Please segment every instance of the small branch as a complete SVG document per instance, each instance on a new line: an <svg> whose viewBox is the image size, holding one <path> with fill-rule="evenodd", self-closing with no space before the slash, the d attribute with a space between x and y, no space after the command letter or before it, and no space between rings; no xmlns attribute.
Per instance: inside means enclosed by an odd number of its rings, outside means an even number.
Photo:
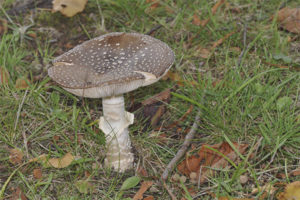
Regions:
<svg viewBox="0 0 300 200"><path fill-rule="evenodd" d="M249 46L248 44L248 47L246 43L247 39L247 24L244 25L243 38L243 49L241 53L238 58L237 67L240 67L242 60L246 51L248 50Z"/></svg>
<svg viewBox="0 0 300 200"><path fill-rule="evenodd" d="M27 159L29 159L28 147L28 143L26 135L26 132L24 131L22 131L23 140L26 154Z"/></svg>
<svg viewBox="0 0 300 200"><path fill-rule="evenodd" d="M16 131L17 126L19 119L20 113L26 97L28 90L28 88L25 92L25 93L21 102L19 105L18 112L17 110L17 115L14 127L14 131Z"/></svg>
<svg viewBox="0 0 300 200"><path fill-rule="evenodd" d="M162 24L157 24L159 25L154 26L151 30L146 33L146 35L151 35L152 34L163 26ZM165 23L167 23L171 22L174 18L167 18Z"/></svg>
<svg viewBox="0 0 300 200"><path fill-rule="evenodd" d="M170 162L167 166L163 173L161 177L162 177L163 180L166 180L168 176L170 171L172 171L172 170L176 164L181 158L184 155L188 148L191 142L198 127L198 123L200 119L200 117L201 111L199 110L195 118L195 120L190 131L188 133L185 138L185 140L181 147L178 151L175 156Z"/></svg>
<svg viewBox="0 0 300 200"><path fill-rule="evenodd" d="M166 189L168 193L171 197L172 200L177 200L176 196L173 194L171 190L163 180L163 185L165 189Z"/></svg>

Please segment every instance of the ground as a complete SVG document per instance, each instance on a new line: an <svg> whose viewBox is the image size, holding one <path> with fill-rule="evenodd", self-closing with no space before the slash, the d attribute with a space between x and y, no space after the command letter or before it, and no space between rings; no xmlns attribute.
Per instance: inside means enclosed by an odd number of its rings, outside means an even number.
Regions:
<svg viewBox="0 0 300 200"><path fill-rule="evenodd" d="M185 0L174 1L116 0L88 1L84 11L70 18L63 16L60 12L53 13L47 8L29 8L16 16L9 12L15 5L13 0L3 2L0 13L0 64L1 68L0 107L0 199L16 199L16 193L28 199L113 199L132 198L140 188L139 184L121 192L121 186L128 177L138 176L143 180L153 180L153 185L144 193L144 197L152 196L156 199L172 199L160 180L161 174L182 144L185 136L194 122L196 113L200 110L200 120L188 155L198 151L203 144L215 145L221 142L247 144L249 148L235 160L235 165L228 164L227 168L221 168L203 184L193 183L190 179L177 181L172 178L175 174L182 176L179 170L175 167L166 181L167 188L179 199L213 199L221 197L275 199L277 194L284 189L279 186L298 180L299 176L289 173L300 167L300 95L299 60L300 40L299 35L284 29L276 22L276 13L282 6L297 7L296 2L247 0L222 1L216 10L217 1ZM75 96L63 90L47 77L47 68L51 66L51 60L84 41L109 32L135 32L147 34L150 30L152 36L165 42L175 51L176 59L169 75L158 83L137 90L125 95L127 109L139 116L130 128L130 132L135 158L135 169L119 174L103 167L105 152L105 137L98 127L98 120L102 113L101 99L86 99ZM56 168L40 162L30 162L30 160L44 154L49 158L62 158L68 152L74 156L73 162L65 168ZM146 108L141 102L171 87L170 99ZM276 186L275 192L252 191L268 184ZM12 160L13 150L22 152L23 158ZM156 106L164 106L162 114L157 114ZM148 121L155 117L159 118L155 124ZM82 190L82 185L92 189ZM148 171L141 174L137 169Z"/></svg>

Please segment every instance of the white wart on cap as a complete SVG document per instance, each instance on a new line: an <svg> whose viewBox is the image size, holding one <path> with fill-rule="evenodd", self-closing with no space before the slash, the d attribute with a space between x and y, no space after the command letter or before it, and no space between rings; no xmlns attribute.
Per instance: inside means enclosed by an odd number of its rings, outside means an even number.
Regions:
<svg viewBox="0 0 300 200"><path fill-rule="evenodd" d="M88 41L78 46L66 53L60 56L53 61L53 66L47 71L50 77L68 91L76 95L92 98L101 98L119 95L153 83L159 80L167 72L174 62L174 53L165 43L150 36L136 33L110 33Z"/></svg>

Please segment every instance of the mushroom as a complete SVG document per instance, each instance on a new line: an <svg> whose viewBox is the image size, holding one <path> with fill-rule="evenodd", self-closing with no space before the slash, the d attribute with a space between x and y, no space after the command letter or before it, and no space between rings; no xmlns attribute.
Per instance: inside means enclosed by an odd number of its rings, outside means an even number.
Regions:
<svg viewBox="0 0 300 200"><path fill-rule="evenodd" d="M49 76L66 90L76 95L91 98L103 98L102 102L103 106L103 116L100 117L99 126L106 136L106 142L107 154L104 162L105 166L112 167L117 171L122 172L133 167L133 162L134 158L131 149L131 142L129 136L128 126L132 124L134 120L134 114L125 111L124 99L123 94L131 91L143 86L146 86L158 81L161 77L165 75L172 65L174 61L174 53L167 45L161 41L150 36L136 33L121 33L117 32L104 35L85 42L60 56L54 59L52 67L48 69Z"/></svg>

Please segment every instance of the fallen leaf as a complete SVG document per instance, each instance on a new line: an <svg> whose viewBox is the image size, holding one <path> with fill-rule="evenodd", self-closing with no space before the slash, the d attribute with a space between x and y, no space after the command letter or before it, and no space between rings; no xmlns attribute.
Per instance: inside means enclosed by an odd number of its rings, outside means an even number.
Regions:
<svg viewBox="0 0 300 200"><path fill-rule="evenodd" d="M156 127L161 118L166 111L165 105L160 105L153 116L152 115L151 120L150 122L152 127Z"/></svg>
<svg viewBox="0 0 300 200"><path fill-rule="evenodd" d="M254 200L254 198L239 198L225 197L219 197L218 200Z"/></svg>
<svg viewBox="0 0 300 200"><path fill-rule="evenodd" d="M95 188L88 180L88 179L86 180L79 180L75 182L75 186L78 190L80 193L84 194L93 193L95 189Z"/></svg>
<svg viewBox="0 0 300 200"><path fill-rule="evenodd" d="M171 124L167 127L168 129L173 128L177 126L178 126L179 123L184 121L189 114L193 111L193 105L191 105L187 111L182 115L184 116L182 116L177 120Z"/></svg>
<svg viewBox="0 0 300 200"><path fill-rule="evenodd" d="M285 7L278 11L277 17L277 21L279 22L281 27L293 33L300 33L300 8L291 8Z"/></svg>
<svg viewBox="0 0 300 200"><path fill-rule="evenodd" d="M55 12L59 11L64 15L68 17L71 17L78 13L83 11L87 2L87 0L54 0L52 1L53 7L53 12Z"/></svg>
<svg viewBox="0 0 300 200"><path fill-rule="evenodd" d="M137 173L139 176L148 177L148 172L141 166L139 166L137 170Z"/></svg>
<svg viewBox="0 0 300 200"><path fill-rule="evenodd" d="M195 26L200 26L202 23L197 14L195 13L194 12L192 24L197 25Z"/></svg>
<svg viewBox="0 0 300 200"><path fill-rule="evenodd" d="M144 200L154 200L154 197L152 196L148 196L143 199Z"/></svg>
<svg viewBox="0 0 300 200"><path fill-rule="evenodd" d="M7 26L7 20L3 19L0 19L0 35L5 34L6 33L8 29Z"/></svg>
<svg viewBox="0 0 300 200"><path fill-rule="evenodd" d="M15 87L19 89L25 89L29 87L30 80L29 80L25 78L20 78L16 80L16 82Z"/></svg>
<svg viewBox="0 0 300 200"><path fill-rule="evenodd" d="M211 48L212 49L213 49L220 45L221 44L232 35L236 32L234 31L231 32L227 34L222 38L215 42L213 44Z"/></svg>
<svg viewBox="0 0 300 200"><path fill-rule="evenodd" d="M155 10L159 5L159 0L146 0L146 3L151 4L150 9L151 10Z"/></svg>
<svg viewBox="0 0 300 200"><path fill-rule="evenodd" d="M206 59L210 57L211 51L209 49L205 48L200 48L196 51L196 55L198 55L202 58L205 58Z"/></svg>
<svg viewBox="0 0 300 200"><path fill-rule="evenodd" d="M299 176L300 174L300 168L298 168L294 170L289 173L291 177L292 176Z"/></svg>
<svg viewBox="0 0 300 200"><path fill-rule="evenodd" d="M165 90L147 99L143 101L142 100L142 104L143 106L150 105L154 104L158 102L165 102L169 101L171 94L170 95L171 89L169 88Z"/></svg>
<svg viewBox="0 0 300 200"><path fill-rule="evenodd" d="M225 3L225 0L219 0L212 8L211 10L212 14L215 14L217 10L221 5Z"/></svg>
<svg viewBox="0 0 300 200"><path fill-rule="evenodd" d="M148 189L149 188L152 186L153 182L151 181L146 181L142 182L142 183L140 188L133 198L133 200L139 200L143 199L143 195Z"/></svg>
<svg viewBox="0 0 300 200"><path fill-rule="evenodd" d="M176 72L168 71L166 75L162 78L162 80L166 80L169 79L173 81L173 82L177 82L175 83L180 86L184 86L184 81L181 76L177 73Z"/></svg>
<svg viewBox="0 0 300 200"><path fill-rule="evenodd" d="M70 153L65 154L62 158L52 158L48 160L48 162L52 167L57 168L63 168L67 167L71 164L74 159L74 156Z"/></svg>
<svg viewBox="0 0 300 200"><path fill-rule="evenodd" d="M288 66L282 65L273 63L265 62L264 61L265 64L276 67L284 69L288 69L290 67Z"/></svg>
<svg viewBox="0 0 300 200"><path fill-rule="evenodd" d="M11 200L21 200L19 199L23 200L27 200L27 198L23 192L19 187L15 188L12 188L12 192L13 191L11 196L10 199Z"/></svg>
<svg viewBox="0 0 300 200"><path fill-rule="evenodd" d="M15 165L16 164L18 164L22 163L23 155L23 153L18 149L11 149L10 151L9 160L11 163Z"/></svg>
<svg viewBox="0 0 300 200"><path fill-rule="evenodd" d="M266 194L271 194L275 193L277 189L271 184L267 183L266 185L262 186L259 188L253 188L251 194L256 194L260 192L261 191L268 193Z"/></svg>
<svg viewBox="0 0 300 200"><path fill-rule="evenodd" d="M56 143L60 138L60 136L56 135L55 136L54 134L53 139Z"/></svg>
<svg viewBox="0 0 300 200"><path fill-rule="evenodd" d="M41 179L42 177L42 170L39 168L37 168L33 170L33 175L35 179Z"/></svg>
<svg viewBox="0 0 300 200"><path fill-rule="evenodd" d="M43 162L47 160L47 158L46 154L43 154L35 158L30 159L29 162Z"/></svg>
<svg viewBox="0 0 300 200"><path fill-rule="evenodd" d="M220 0L212 7L211 11L212 15L214 15L220 6L225 3L225 0ZM206 19L201 21L201 26L203 27L207 25L210 20L210 18Z"/></svg>
<svg viewBox="0 0 300 200"><path fill-rule="evenodd" d="M48 159L47 156L48 155L43 154L35 158L29 160L29 162L38 162L43 164L47 167L62 168L68 167L72 162L74 160L74 156L70 153L66 153L62 158L52 158Z"/></svg>
<svg viewBox="0 0 300 200"><path fill-rule="evenodd" d="M278 194L277 197L278 200L300 200L300 181L296 181L294 182L289 184L285 187L285 191Z"/></svg>
<svg viewBox="0 0 300 200"><path fill-rule="evenodd" d="M143 108L143 117L147 118L150 120L148 122L150 123L152 127L156 127L158 124L161 118L166 111L166 107L165 103L168 103L170 99L171 94L170 93L171 89L168 89L154 96L149 98L142 102Z"/></svg>
<svg viewBox="0 0 300 200"><path fill-rule="evenodd" d="M4 67L0 67L0 86L2 85L6 85L8 82L10 75L9 77L9 73Z"/></svg>
<svg viewBox="0 0 300 200"><path fill-rule="evenodd" d="M213 174L213 168L223 168L228 167L228 162L222 155L226 156L230 160L233 162L237 161L238 156L228 143L224 142L219 144L211 145L202 145L202 146L196 155L192 155L188 157L179 164L177 168L183 174L189 177L193 172L197 174L197 179L202 183L206 181L208 176ZM243 144L233 143L236 149L242 154L244 153L248 146L247 144ZM218 152L216 152L210 149L214 149Z"/></svg>

